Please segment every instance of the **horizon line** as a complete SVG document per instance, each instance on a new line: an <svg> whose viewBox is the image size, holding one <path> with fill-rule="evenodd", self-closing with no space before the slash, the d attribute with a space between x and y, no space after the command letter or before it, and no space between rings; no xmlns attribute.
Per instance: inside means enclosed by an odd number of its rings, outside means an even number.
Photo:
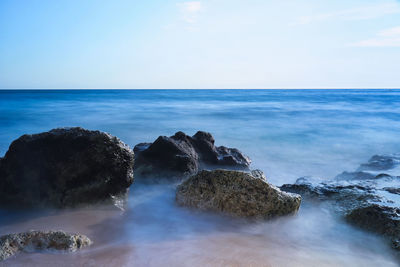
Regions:
<svg viewBox="0 0 400 267"><path fill-rule="evenodd" d="M400 87L386 88L365 88L359 87L348 88L342 87L340 88L0 88L0 91L10 90L9 91L15 90L17 91L28 90L67 90L400 90Z"/></svg>

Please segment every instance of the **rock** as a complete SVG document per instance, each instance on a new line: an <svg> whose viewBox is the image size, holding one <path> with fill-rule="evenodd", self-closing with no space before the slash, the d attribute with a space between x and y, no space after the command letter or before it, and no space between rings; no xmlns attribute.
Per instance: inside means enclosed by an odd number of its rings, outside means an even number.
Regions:
<svg viewBox="0 0 400 267"><path fill-rule="evenodd" d="M133 169L134 154L129 148L117 138L101 131L90 131L77 127L75 128L61 128L38 134L24 135L12 142L5 156L1 161L0 172L0 205L8 207L50 207L61 208L101 202L113 202L117 199L123 198L133 181Z"/></svg>
<svg viewBox="0 0 400 267"><path fill-rule="evenodd" d="M376 171L389 170L394 168L400 164L400 154L393 154L391 155L375 155L371 157L367 163L361 164L359 168L358 167L358 171Z"/></svg>
<svg viewBox="0 0 400 267"><path fill-rule="evenodd" d="M313 186L308 184L300 184L296 182L295 184L285 184L281 186L280 187L281 190L286 192L299 194L303 196L301 197L314 198L318 198L323 196L323 193L320 192L319 188Z"/></svg>
<svg viewBox="0 0 400 267"><path fill-rule="evenodd" d="M198 156L188 137L181 132L177 132L174 136L169 137L161 136L153 143L149 145L146 149L140 151L143 147L142 143L134 147L136 152L137 150L135 165L135 173L141 176L155 175L153 176L164 175L168 177L180 176L181 175L185 176L197 172L198 168Z"/></svg>
<svg viewBox="0 0 400 267"><path fill-rule="evenodd" d="M396 194L400 195L400 188L396 187L386 187L382 189L390 193L395 194Z"/></svg>
<svg viewBox="0 0 400 267"><path fill-rule="evenodd" d="M139 153L147 149L151 144L152 143L141 143L137 144L134 148L134 153L136 153L134 154Z"/></svg>
<svg viewBox="0 0 400 267"><path fill-rule="evenodd" d="M202 162L212 165L214 164L218 164L219 159L220 161L220 156L218 150L217 152L217 147L214 146L215 141L213 137L210 133L201 131L198 131L191 139L191 143L192 143Z"/></svg>
<svg viewBox="0 0 400 267"><path fill-rule="evenodd" d="M91 245L92 241L86 236L77 234L69 234L62 231L50 231L46 232L42 231L31 231L23 233L5 235L0 237L0 261L8 258L20 252L43 252L50 251L73 252L84 247Z"/></svg>
<svg viewBox="0 0 400 267"><path fill-rule="evenodd" d="M239 171L220 170L208 171L203 170L190 178L178 186L176 194L176 201L179 205L196 208L202 210L220 212L239 217L266 219L294 213L299 209L301 198L299 195L282 192L276 187L267 183L258 177L254 177L247 173Z"/></svg>
<svg viewBox="0 0 400 267"><path fill-rule="evenodd" d="M139 177L168 178L174 178L181 179L194 174L203 169L212 169L224 167L229 169L248 170L251 160L237 149L224 147L225 146L216 147L214 138L210 133L199 131L191 137L182 132L178 132L174 135L170 137L162 136L158 137L153 143L141 143L135 146L135 174Z"/></svg>
<svg viewBox="0 0 400 267"><path fill-rule="evenodd" d="M262 171L258 169L254 169L256 170L251 170L250 175L254 177L255 178L260 179L266 182L267 180L267 179L263 171Z"/></svg>
<svg viewBox="0 0 400 267"><path fill-rule="evenodd" d="M357 184L350 184L344 185L337 183L322 183L315 185L308 182L303 178L299 178L295 184L285 184L280 187L280 189L286 192L296 193L302 195L305 199L322 200L334 200L337 204L339 203L343 206L348 206L356 200L372 200L376 198L373 194L374 190L367 185Z"/></svg>
<svg viewBox="0 0 400 267"><path fill-rule="evenodd" d="M366 230L381 234L390 238L395 249L400 249L398 245L400 241L400 209L395 207L390 207L374 204L363 206L350 211L346 216L346 220L354 225Z"/></svg>
<svg viewBox="0 0 400 267"><path fill-rule="evenodd" d="M217 150L219 154L219 160L217 164L216 165L222 166L231 167L238 170L247 170L251 162L251 160L240 151L238 149L232 148L228 148L223 146L219 146Z"/></svg>
<svg viewBox="0 0 400 267"><path fill-rule="evenodd" d="M299 178L295 184L287 184L279 187L284 191L301 194L305 201L315 200L327 202L333 211L344 217L346 221L356 226L369 231L380 234L388 238L391 242L394 249L400 250L400 214L398 194L399 194L400 177L380 172L395 168L398 159L392 155L382 156L373 156L367 163L363 164L354 172L344 172L336 177L334 180L316 183L312 183L308 180L304 178Z"/></svg>
<svg viewBox="0 0 400 267"><path fill-rule="evenodd" d="M340 174L335 177L338 180L351 180L349 179L358 180L368 180L373 179L377 176L372 174L371 173L359 171L353 172L346 172L346 171Z"/></svg>

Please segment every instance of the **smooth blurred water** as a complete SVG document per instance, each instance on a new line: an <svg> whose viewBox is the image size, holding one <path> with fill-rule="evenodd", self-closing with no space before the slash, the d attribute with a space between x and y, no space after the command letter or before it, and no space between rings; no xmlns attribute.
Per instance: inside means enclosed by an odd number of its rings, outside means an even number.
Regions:
<svg viewBox="0 0 400 267"><path fill-rule="evenodd" d="M161 135L171 135L180 130L192 135L198 130L210 131L214 136L217 144L238 148L253 159L253 167L264 170L270 182L277 184L289 183L302 176L313 176L319 179L329 179L346 170L352 171L374 154L387 154L400 152L400 90L95 90L63 91L0 91L0 155L4 154L13 140L26 133L37 133L58 127L75 126L106 131L117 136L132 147L139 142L151 142ZM134 183L125 213L106 207L22 214L0 211L0 234L37 229L59 229L86 234L95 242L94 246L79 253L65 254L23 254L4 263L11 266L123 266L368 266L399 266L389 247L380 237L353 228L331 213L323 204L303 203L298 215L267 222L250 222L178 207L174 203L174 185L145 185Z"/></svg>
<svg viewBox="0 0 400 267"><path fill-rule="evenodd" d="M218 144L239 148L253 159L253 167L263 169L271 181L278 184L292 182L299 177L309 175L324 179L333 177L344 170L354 170L360 163L365 161L374 154L386 154L400 151L400 90L78 90L63 90L59 91L0 91L0 155L5 153L11 141L26 133L35 133L49 130L56 127L77 126L106 131L119 137L132 147L139 142L151 142L161 135L171 135L180 130L192 135L198 130L210 131Z"/></svg>

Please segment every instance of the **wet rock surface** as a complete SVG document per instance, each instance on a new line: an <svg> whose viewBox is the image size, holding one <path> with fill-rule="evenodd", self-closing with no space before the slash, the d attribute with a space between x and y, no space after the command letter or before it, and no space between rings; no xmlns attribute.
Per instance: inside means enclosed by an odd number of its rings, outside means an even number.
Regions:
<svg viewBox="0 0 400 267"><path fill-rule="evenodd" d="M201 210L219 212L234 216L261 219L266 219L295 213L299 208L301 200L300 195L283 192L259 177L255 177L248 173L239 171L218 170L210 171L203 170L190 178L178 186L176 193L176 202L180 205L199 209ZM261 175L258 171L257 176Z"/></svg>
<svg viewBox="0 0 400 267"><path fill-rule="evenodd" d="M5 235L0 237L0 261L4 260L20 252L52 252L56 251L61 252L74 252L84 247L91 245L92 241L86 236L77 234L69 234L62 231L31 231L23 233Z"/></svg>
<svg viewBox="0 0 400 267"><path fill-rule="evenodd" d="M153 143L141 143L135 146L135 174L139 177L168 178L172 178L181 179L194 174L203 169L209 169L224 168L240 170L248 170L251 160L237 149L220 146L215 146L215 140L211 134L203 131L198 131L195 135L189 136L182 132L178 132L174 135L170 137L162 136L158 137Z"/></svg>
<svg viewBox="0 0 400 267"><path fill-rule="evenodd" d="M389 207L382 205L374 204L363 206L354 209L349 212L346 216L346 220L354 225L358 226L363 229L375 232L386 236L393 237L392 243L395 245L399 243L400 231L400 208L396 207Z"/></svg>
<svg viewBox="0 0 400 267"><path fill-rule="evenodd" d="M383 171L390 170L397 167L400 163L400 154L392 154L390 155L375 155L371 157L367 163L361 164L359 168L358 167L358 171Z"/></svg>
<svg viewBox="0 0 400 267"><path fill-rule="evenodd" d="M400 188L398 187L385 187L382 189L388 192L393 194L397 194L400 195Z"/></svg>
<svg viewBox="0 0 400 267"><path fill-rule="evenodd" d="M383 235L390 240L393 248L400 251L400 199L399 195L400 181L400 176L396 176L400 163L398 154L392 155L375 155L366 163L361 165L355 172L344 172L338 175L334 180L323 182L311 182L311 179L303 178L298 179L295 184L286 184L280 187L283 191L301 194L305 201L324 201L330 204L333 210L345 218L346 221L362 229Z"/></svg>
<svg viewBox="0 0 400 267"><path fill-rule="evenodd" d="M53 207L58 208L73 207L85 204L92 204L100 202L113 202L117 199L123 198L133 181L133 168L134 154L126 145L117 138L101 131L90 131L78 127L74 128L61 128L38 134L24 135L12 142L0 165L0 205L8 208L13 207L30 207L34 208L45 207Z"/></svg>

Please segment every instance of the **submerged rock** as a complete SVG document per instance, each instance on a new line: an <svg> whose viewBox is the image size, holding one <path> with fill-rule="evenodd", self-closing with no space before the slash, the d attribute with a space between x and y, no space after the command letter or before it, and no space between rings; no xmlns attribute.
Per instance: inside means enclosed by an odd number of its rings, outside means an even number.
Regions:
<svg viewBox="0 0 400 267"><path fill-rule="evenodd" d="M382 189L388 192L393 194L397 194L400 195L400 188L398 187L385 187Z"/></svg>
<svg viewBox="0 0 400 267"><path fill-rule="evenodd" d="M46 206L60 208L103 202L113 202L117 199L123 198L133 181L133 169L134 154L129 148L117 138L101 131L90 131L78 127L74 128L61 128L38 134L24 135L12 142L5 156L1 161L0 170L0 205L8 207L41 207Z"/></svg>
<svg viewBox="0 0 400 267"><path fill-rule="evenodd" d="M399 165L400 165L400 154L394 154L390 155L375 155L371 157L367 163L361 164L359 168L358 167L358 171L376 171L389 170L394 168Z"/></svg>
<svg viewBox="0 0 400 267"><path fill-rule="evenodd" d="M399 249L398 245L400 241L400 208L394 207L389 207L381 205L375 204L369 204L371 205L362 206L358 208L351 210L346 216L346 220L351 223L363 229L387 236L390 238L395 248Z"/></svg>
<svg viewBox="0 0 400 267"><path fill-rule="evenodd" d="M332 209L344 217L346 221L360 228L388 237L392 244L393 248L400 250L400 204L398 196L400 185L400 177L380 172L392 170L398 162L398 156L394 155L378 156L373 156L367 163L363 164L354 172L344 172L338 175L334 180L317 183L312 183L305 178L299 178L295 184L286 184L280 187L283 191L301 194L304 200L323 201L329 203Z"/></svg>
<svg viewBox="0 0 400 267"><path fill-rule="evenodd" d="M91 245L92 241L86 236L77 234L69 234L62 231L31 231L23 233L5 235L0 237L0 261L8 258L20 252L42 252L51 251L70 252L74 252L84 247Z"/></svg>
<svg viewBox="0 0 400 267"><path fill-rule="evenodd" d="M336 176L336 179L339 180L370 180L376 178L380 178L375 175L367 172L359 171L355 171L357 172L344 172Z"/></svg>
<svg viewBox="0 0 400 267"><path fill-rule="evenodd" d="M176 178L181 179L197 173L201 169L209 168L213 169L223 167L231 169L248 170L251 160L237 149L224 147L225 146L216 147L214 138L210 133L199 131L191 137L182 132L178 132L174 135L170 137L162 136L158 137L153 143L141 143L135 146L135 173L139 177L170 178Z"/></svg>
<svg viewBox="0 0 400 267"><path fill-rule="evenodd" d="M237 171L220 170L208 171L204 170L193 176L178 186L176 194L176 201L179 205L197 208L201 210L220 212L231 215L241 217L266 219L294 213L299 209L301 198L298 194L285 193L281 191L276 187L269 184L259 177L255 177L248 173Z"/></svg>
<svg viewBox="0 0 400 267"><path fill-rule="evenodd" d="M285 184L280 187L280 189L286 192L296 193L302 195L304 198L309 199L322 201L327 200L334 200L336 204L340 204L340 206L345 207L358 206L360 201L375 200L379 200L379 197L374 194L376 192L370 186L363 184L354 184L326 183L321 183L314 185L308 182L303 178L299 178L295 184Z"/></svg>

